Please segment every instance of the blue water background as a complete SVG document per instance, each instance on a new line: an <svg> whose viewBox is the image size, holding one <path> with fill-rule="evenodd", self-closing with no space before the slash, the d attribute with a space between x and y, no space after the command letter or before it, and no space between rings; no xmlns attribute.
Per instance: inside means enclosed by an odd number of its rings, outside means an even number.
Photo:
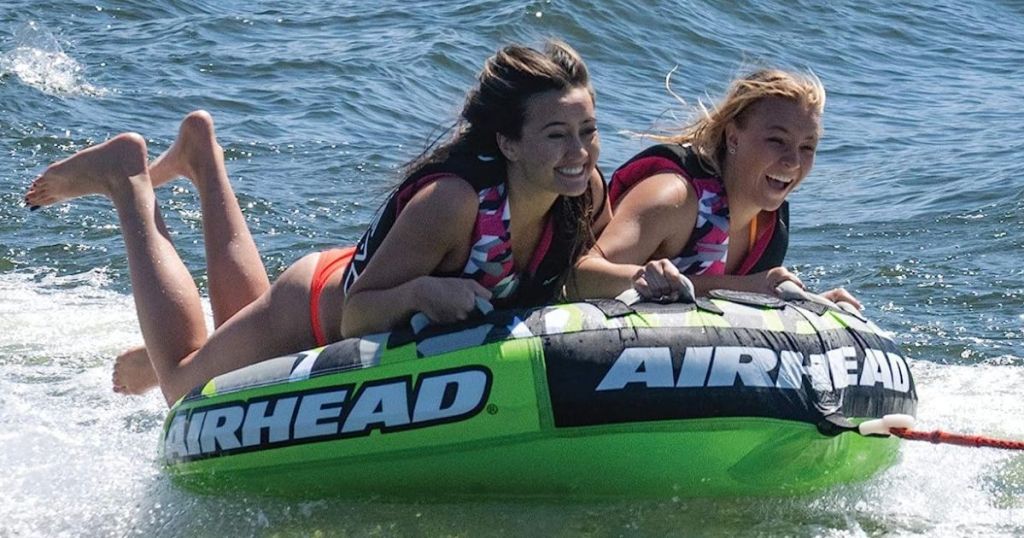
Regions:
<svg viewBox="0 0 1024 538"><path fill-rule="evenodd" d="M637 134L667 131L689 118L692 105L717 98L734 75L763 64L812 69L829 89L824 132L815 170L791 200L793 236L788 262L813 289L847 286L867 305L866 313L905 342L919 385L921 426L1024 438L1024 235L1024 4L1016 0L860 1L643 2L491 1L358 2L106 1L4 0L0 14L0 492L0 535L179 535L183 534L478 535L644 536L649 535L1024 535L1024 459L995 451L906 445L900 463L870 481L795 499L621 501L613 503L507 502L452 503L315 500L297 503L247 498L211 499L179 490L155 466L155 446L164 411L158 397L122 398L108 391L112 356L141 341L134 318L126 263L115 212L102 197L79 199L31 214L20 205L25 187L47 164L125 130L143 133L154 156L171 143L182 115L200 107L214 114L236 192L272 275L306 252L357 240L402 165L452 122L483 59L508 41L539 45L549 35L571 42L587 60L595 83L606 172L651 142ZM200 215L194 191L181 180L158 190L165 217L185 262L204 286Z"/></svg>

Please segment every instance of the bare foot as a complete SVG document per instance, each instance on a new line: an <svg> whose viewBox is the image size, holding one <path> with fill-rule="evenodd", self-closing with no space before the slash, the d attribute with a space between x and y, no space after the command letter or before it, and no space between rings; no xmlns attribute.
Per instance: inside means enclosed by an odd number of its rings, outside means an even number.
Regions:
<svg viewBox="0 0 1024 538"><path fill-rule="evenodd" d="M25 196L25 202L31 206L46 206L80 196L100 194L110 197L113 191L121 184L123 179L142 174L146 171L146 147L144 139L136 133L124 133L105 142L78 152L68 158L51 165L31 184Z"/></svg>
<svg viewBox="0 0 1024 538"><path fill-rule="evenodd" d="M158 386L158 379L145 347L138 347L127 350L116 358L112 377L113 391L117 393L129 395L140 395Z"/></svg>
<svg viewBox="0 0 1024 538"><path fill-rule="evenodd" d="M152 162L150 169L150 175L154 188L181 176L186 177L199 188L204 187L197 182L210 175L202 173L209 167L223 166L223 150L216 141L213 118L207 111L197 110L187 115L181 123L177 137L170 148Z"/></svg>

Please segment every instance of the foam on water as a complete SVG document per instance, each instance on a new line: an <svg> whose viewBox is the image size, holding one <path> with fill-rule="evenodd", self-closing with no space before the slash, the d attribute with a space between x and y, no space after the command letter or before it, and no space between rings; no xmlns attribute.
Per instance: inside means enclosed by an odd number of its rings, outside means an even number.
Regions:
<svg viewBox="0 0 1024 538"><path fill-rule="evenodd" d="M16 76L22 83L48 94L62 96L101 96L106 94L108 90L93 85L86 81L83 66L65 52L53 34L35 22L28 22L14 34L14 49L0 53L0 77L9 74Z"/></svg>

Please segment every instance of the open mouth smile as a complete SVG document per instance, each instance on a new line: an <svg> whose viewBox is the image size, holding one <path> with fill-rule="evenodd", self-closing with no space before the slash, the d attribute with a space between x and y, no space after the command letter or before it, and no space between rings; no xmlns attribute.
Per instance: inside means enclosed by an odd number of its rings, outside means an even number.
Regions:
<svg viewBox="0 0 1024 538"><path fill-rule="evenodd" d="M766 174L766 177L770 186L776 189L782 190L787 188L795 181L796 177L784 176L780 175Z"/></svg>
<svg viewBox="0 0 1024 538"><path fill-rule="evenodd" d="M565 167L561 167L555 168L556 172L562 175L569 176L578 176L582 174L584 170L584 165L577 165L579 166Z"/></svg>

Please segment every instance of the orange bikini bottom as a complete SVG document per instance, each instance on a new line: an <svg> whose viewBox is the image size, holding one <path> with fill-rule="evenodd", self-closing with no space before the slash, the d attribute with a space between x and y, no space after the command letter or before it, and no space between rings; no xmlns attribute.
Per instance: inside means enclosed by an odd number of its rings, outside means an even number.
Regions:
<svg viewBox="0 0 1024 538"><path fill-rule="evenodd" d="M329 279L334 273L347 267L353 258L356 251L355 246L328 250L321 252L313 275L310 290L310 317L313 334L318 346L324 346L328 343L321 327L319 311L320 296Z"/></svg>

